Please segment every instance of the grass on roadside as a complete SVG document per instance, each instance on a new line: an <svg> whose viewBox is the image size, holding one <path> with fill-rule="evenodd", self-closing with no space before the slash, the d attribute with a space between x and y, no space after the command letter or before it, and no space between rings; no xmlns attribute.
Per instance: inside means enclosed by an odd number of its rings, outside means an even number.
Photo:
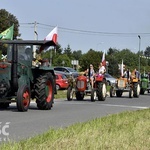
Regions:
<svg viewBox="0 0 150 150"><path fill-rule="evenodd" d="M149 150L150 146L150 109L144 109L146 110L141 110L130 112L126 112L105 117L101 118L97 118L93 120L83 123L78 123L68 127L59 129L51 129L47 132L41 135L18 142L5 144L0 146L0 149L11 150L30 150L28 149L37 150L74 150L95 150L100 149L105 150L109 150L109 149L113 150L120 149L118 150L126 149L131 150L129 149L136 150Z"/></svg>

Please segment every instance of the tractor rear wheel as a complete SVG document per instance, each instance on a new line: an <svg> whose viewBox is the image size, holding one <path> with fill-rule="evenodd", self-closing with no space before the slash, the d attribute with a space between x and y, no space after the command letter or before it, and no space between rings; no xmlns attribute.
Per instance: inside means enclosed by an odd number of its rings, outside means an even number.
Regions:
<svg viewBox="0 0 150 150"><path fill-rule="evenodd" d="M54 93L54 79L51 73L47 73L43 75L41 75L38 79L37 77L37 81L35 85L35 95L36 99L37 107L42 110L47 110L51 109L52 105L53 107Z"/></svg>
<svg viewBox="0 0 150 150"><path fill-rule="evenodd" d="M29 87L26 85L21 86L18 90L17 95L17 107L18 111L20 111L24 112L28 110L30 104L30 100L31 96Z"/></svg>
<svg viewBox="0 0 150 150"><path fill-rule="evenodd" d="M97 88L97 96L99 101L105 101L107 92L106 85L106 83L104 82L98 82L97 85L98 83Z"/></svg>

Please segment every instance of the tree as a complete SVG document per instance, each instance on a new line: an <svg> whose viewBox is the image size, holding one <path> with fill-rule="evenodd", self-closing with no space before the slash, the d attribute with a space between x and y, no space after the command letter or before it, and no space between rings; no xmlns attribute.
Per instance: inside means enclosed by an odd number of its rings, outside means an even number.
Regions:
<svg viewBox="0 0 150 150"><path fill-rule="evenodd" d="M0 17L1 15L0 20L0 33L4 31L8 28L12 26L14 23L14 31L13 38L16 38L20 36L19 31L19 23L16 17L15 16L4 9L0 9Z"/></svg>
<svg viewBox="0 0 150 150"><path fill-rule="evenodd" d="M66 66L71 67L71 62L69 57L65 54L60 54L62 55L57 55L53 61L53 65L56 66Z"/></svg>
<svg viewBox="0 0 150 150"><path fill-rule="evenodd" d="M150 47L148 46L144 52L144 54L146 57L150 57Z"/></svg>
<svg viewBox="0 0 150 150"><path fill-rule="evenodd" d="M76 51L73 51L72 56L75 60L79 60L82 55L82 51L80 50Z"/></svg>
<svg viewBox="0 0 150 150"><path fill-rule="evenodd" d="M72 56L72 51L70 47L70 45L68 45L67 48L64 49L64 54L68 55L69 58L73 57Z"/></svg>
<svg viewBox="0 0 150 150"><path fill-rule="evenodd" d="M95 72L96 71L98 70L99 63L100 63L102 59L102 54L104 53L97 51L96 51L92 49L90 49L87 53L83 54L79 61L80 62L81 70L82 71L87 70L85 69L89 68L89 65L92 64L93 64Z"/></svg>
<svg viewBox="0 0 150 150"><path fill-rule="evenodd" d="M60 44L57 44L56 47L56 53L61 54L62 54L63 49L62 49Z"/></svg>
<svg viewBox="0 0 150 150"><path fill-rule="evenodd" d="M109 49L107 53L108 55L112 55L119 52L119 50L110 48Z"/></svg>

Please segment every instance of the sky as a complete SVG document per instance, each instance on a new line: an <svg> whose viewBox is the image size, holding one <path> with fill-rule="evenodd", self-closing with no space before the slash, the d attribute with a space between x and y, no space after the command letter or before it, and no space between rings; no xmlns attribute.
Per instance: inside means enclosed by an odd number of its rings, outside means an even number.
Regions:
<svg viewBox="0 0 150 150"><path fill-rule="evenodd" d="M82 53L86 53L91 49L98 51L107 51L110 47L120 50L127 48L136 53L140 50L145 50L150 44L150 0L41 0L0 0L0 9L4 9L15 16L18 20L20 25L19 29L19 33L21 33L21 38L25 40L35 39L34 30L35 21L36 25L37 38L42 41L46 36L54 27L58 26L58 42L64 50L69 44L72 51L77 50L82 50Z"/></svg>

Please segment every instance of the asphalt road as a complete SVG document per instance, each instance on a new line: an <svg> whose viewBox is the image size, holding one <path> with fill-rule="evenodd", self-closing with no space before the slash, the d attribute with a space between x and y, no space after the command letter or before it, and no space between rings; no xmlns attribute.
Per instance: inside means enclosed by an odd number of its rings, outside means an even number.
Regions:
<svg viewBox="0 0 150 150"><path fill-rule="evenodd" d="M15 102L14 104L13 102L7 110L0 110L0 142L3 141L13 140L17 141L23 139L34 136L34 135L42 133L50 128L60 128L65 127L78 122L84 122L92 119L101 117L106 116L110 114L115 114L120 112L133 110L150 108L150 93L148 94L142 95L141 94L139 98L128 98L128 95L124 94L121 98L113 97L114 98L107 97L105 101L98 101L92 102L90 101L90 97L86 97L83 101L72 100L74 101L68 101L65 99L54 100L54 105L52 109L47 111L42 110L38 110L35 103L33 101L30 105L30 109L26 112L19 112L18 113Z"/></svg>

